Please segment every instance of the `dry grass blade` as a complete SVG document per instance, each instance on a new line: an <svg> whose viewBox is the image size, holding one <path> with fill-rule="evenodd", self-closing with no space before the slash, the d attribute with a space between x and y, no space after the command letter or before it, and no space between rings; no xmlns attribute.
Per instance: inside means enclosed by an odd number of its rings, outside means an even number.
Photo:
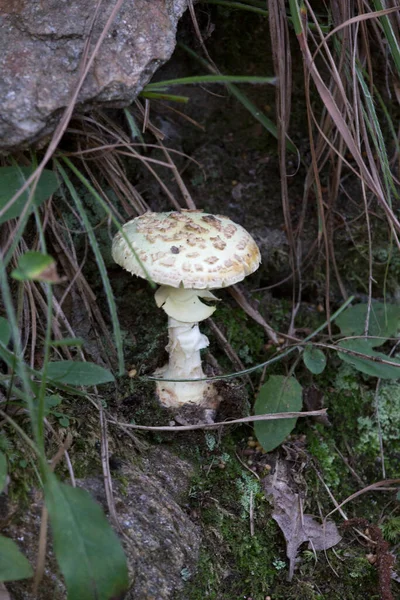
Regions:
<svg viewBox="0 0 400 600"><path fill-rule="evenodd" d="M387 487L393 485L400 484L400 479L390 479L386 480L383 480L370 485L358 491L351 495L342 502L334 509L326 515L325 519L326 519L338 510L340 510L344 505L362 495L369 492L380 491L397 491L399 488Z"/></svg>
<svg viewBox="0 0 400 600"><path fill-rule="evenodd" d="M237 354L220 329L216 324L212 318L208 318L208 323L213 333L216 337L220 343L225 353L235 366L241 370L244 370L245 368L242 362ZM254 392L254 387L251 380L249 376L246 376L246 380Z"/></svg>
<svg viewBox="0 0 400 600"><path fill-rule="evenodd" d="M361 179L361 178L376 197L382 208L393 231L400 232L400 223L393 210L387 200L383 185L375 166L371 166L371 161L368 166L363 158L360 147L358 146L357 141L346 119L345 113L341 111L332 92L325 83L315 64L315 55L313 56L311 52L304 31L297 36L304 60L307 71L307 88L310 84L310 78L312 79L321 98L331 118L353 157L359 170L358 172L346 161L347 166ZM317 122L316 124L320 133L336 154L337 151L326 137ZM350 19L342 26L348 26L352 23L355 23L366 15L362 15L357 19ZM331 54L327 46L325 37L320 46L324 47L326 53ZM396 235L396 242L400 249L400 243ZM334 30L336 33L341 27ZM368 15L370 19L372 15Z"/></svg>
<svg viewBox="0 0 400 600"><path fill-rule="evenodd" d="M290 250L290 266L292 271L293 295L293 301L291 321L289 327L289 335L293 335L295 318L300 305L301 289L300 274L295 237L292 223L287 182L287 152L286 140L288 136L289 122L291 110L291 95L292 91L291 80L291 58L288 25L286 15L286 8L284 0L269 0L268 5L270 34L275 74L278 82L276 89L276 104L278 140L279 165L281 181L281 194L285 228ZM267 332L270 337L271 332Z"/></svg>
<svg viewBox="0 0 400 600"><path fill-rule="evenodd" d="M284 418L291 418L306 417L326 415L327 410L325 409L315 411L299 412L292 412L278 413L266 415L259 415L246 417L239 419L213 423L206 423L193 425L175 426L144 426L131 424L121 423L115 420L109 420L110 423L116 425L134 429L154 431L162 431L179 432L203 429L212 429L221 426L225 426L234 424L247 423L258 421L277 420Z"/></svg>
<svg viewBox="0 0 400 600"><path fill-rule="evenodd" d="M240 289L237 285L233 285L228 288L228 291L238 304L252 319L263 327L266 333L269 338L275 345L279 345L278 337L276 333L273 329L265 320L259 312L249 303L244 295Z"/></svg>

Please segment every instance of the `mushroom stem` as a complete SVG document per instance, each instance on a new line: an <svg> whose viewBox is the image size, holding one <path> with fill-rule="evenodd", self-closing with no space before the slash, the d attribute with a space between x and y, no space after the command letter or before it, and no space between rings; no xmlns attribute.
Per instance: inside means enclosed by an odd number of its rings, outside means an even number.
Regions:
<svg viewBox="0 0 400 600"><path fill-rule="evenodd" d="M201 365L200 350L206 348L209 344L208 338L200 332L197 322L188 323L179 321L169 316L168 323L169 342L166 349L169 354L169 363L155 372L155 376L161 376L165 379L197 379L205 376ZM215 394L214 387L205 381L185 382L167 382L157 381L157 392L162 405L168 407L178 407L187 403L196 404L206 404Z"/></svg>

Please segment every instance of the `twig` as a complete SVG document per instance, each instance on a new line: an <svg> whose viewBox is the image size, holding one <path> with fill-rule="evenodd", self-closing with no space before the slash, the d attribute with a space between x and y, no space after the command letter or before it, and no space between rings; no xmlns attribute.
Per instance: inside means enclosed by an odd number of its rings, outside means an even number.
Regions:
<svg viewBox="0 0 400 600"><path fill-rule="evenodd" d="M321 409L321 410L302 412L289 412L270 414L251 416L233 420L214 423L205 423L193 425L175 426L146 426L122 423L115 420L108 420L111 424L125 427L135 429L153 431L162 431L177 432L194 430L215 428L219 426L223 426L257 421L276 420L290 418L294 418L316 416L325 415L328 409Z"/></svg>
<svg viewBox="0 0 400 600"><path fill-rule="evenodd" d="M253 537L255 532L254 531L254 505L253 490L251 490L250 493L249 509L250 529L250 533L251 537Z"/></svg>
<svg viewBox="0 0 400 600"><path fill-rule="evenodd" d="M114 502L112 482L109 463L108 435L107 430L107 421L105 417L102 405L101 400L98 400L97 404L99 412L99 417L101 432L101 458L105 491L109 512L114 525L115 526L119 525ZM97 394L97 388L96 390L96 396Z"/></svg>
<svg viewBox="0 0 400 600"><path fill-rule="evenodd" d="M237 285L233 285L228 288L228 291L238 304L252 319L263 327L267 335L270 339L275 345L279 345L278 338L276 332L272 328L265 320L259 312L248 302L243 293Z"/></svg>
<svg viewBox="0 0 400 600"><path fill-rule="evenodd" d="M348 459L343 455L339 449L335 444L334 446L336 451L341 458L343 462L355 479L359 485L363 486L365 482L364 482L354 469L353 469L349 463Z"/></svg>
<svg viewBox="0 0 400 600"><path fill-rule="evenodd" d="M325 516L326 519L343 506L354 499L363 494L372 491L397 491L397 488L385 487L383 486L389 486L393 484L400 484L400 479L390 479L388 480L383 480L370 485L358 491L351 495L346 499L339 505L329 513Z"/></svg>
<svg viewBox="0 0 400 600"><path fill-rule="evenodd" d="M225 353L235 366L242 370L246 369L245 368L239 357L229 342L215 322L212 318L208 318L208 323L215 336L217 337ZM246 376L246 380L250 385L254 392L254 387L251 380L249 376Z"/></svg>
<svg viewBox="0 0 400 600"><path fill-rule="evenodd" d="M42 580L44 572L45 566L46 553L47 539L48 515L48 511L45 504L43 505L41 515L40 529L38 546L38 550L35 574L32 586L32 591L35 597L36 597L38 593L38 589L39 585Z"/></svg>
<svg viewBox="0 0 400 600"><path fill-rule="evenodd" d="M246 464L240 457L235 451L235 455L237 459L244 468L246 469L260 481L261 480L260 476L247 465Z"/></svg>

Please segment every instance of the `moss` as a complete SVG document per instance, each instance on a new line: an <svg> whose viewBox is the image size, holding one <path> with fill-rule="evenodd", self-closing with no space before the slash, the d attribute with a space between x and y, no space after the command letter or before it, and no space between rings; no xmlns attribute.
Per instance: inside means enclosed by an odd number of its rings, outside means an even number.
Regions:
<svg viewBox="0 0 400 600"><path fill-rule="evenodd" d="M247 597L251 597L255 600L262 600L270 589L277 572L272 563L274 559L283 557L276 550L271 542L277 535L277 529L272 519L266 519L264 508L266 503L260 489L258 481L242 468L234 456L235 442L235 433L225 438L216 447L208 441L208 448L202 458L198 475L193 482L190 496L192 510L199 514L208 542L202 554L197 572L185 589L184 598L190 600L205 598L224 600ZM249 526L250 493L253 497L255 521L255 535L251 537Z"/></svg>
<svg viewBox="0 0 400 600"><path fill-rule="evenodd" d="M226 334L228 341L236 352L245 366L251 366L257 363L263 356L265 340L265 335L262 329L252 320L248 316L243 310L236 306L232 306L227 302L217 308L214 317L216 322ZM209 335L212 341L213 339L211 332Z"/></svg>

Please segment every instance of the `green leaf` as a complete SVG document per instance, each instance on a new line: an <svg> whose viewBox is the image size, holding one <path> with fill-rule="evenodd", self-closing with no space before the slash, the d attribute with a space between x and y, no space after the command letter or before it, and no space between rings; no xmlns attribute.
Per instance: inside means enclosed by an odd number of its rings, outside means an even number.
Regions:
<svg viewBox="0 0 400 600"><path fill-rule="evenodd" d="M108 522L101 508L85 490L59 483L53 474L49 473L44 487L46 504L49 514L52 530L55 554L67 587L69 600L108 600L119 597L128 587L128 574L125 556L120 541Z"/></svg>
<svg viewBox="0 0 400 600"><path fill-rule="evenodd" d="M4 167L0 168L0 211L4 208L11 199L35 170L33 166L27 167L11 166L13 167ZM57 178L53 171L49 170L43 170L36 187L32 204L38 207L54 193L59 188L59 183ZM28 201L29 197L29 187L0 217L0 224L1 224L13 218L19 217Z"/></svg>
<svg viewBox="0 0 400 600"><path fill-rule="evenodd" d="M261 388L256 400L254 409L256 415L300 411L302 407L302 387L294 377L276 376L271 376L268 380ZM282 419L271 421L256 421L254 426L256 435L259 442L266 451L270 452L281 444L294 428L297 420L295 417L290 419Z"/></svg>
<svg viewBox="0 0 400 600"><path fill-rule="evenodd" d="M62 403L62 399L60 395L58 394L53 394L55 395L47 396L45 398L45 414L46 416L51 412L54 407L58 406Z"/></svg>
<svg viewBox="0 0 400 600"><path fill-rule="evenodd" d="M5 346L7 346L11 338L11 328L8 322L5 318L1 317L0 318L0 343L4 345Z"/></svg>
<svg viewBox="0 0 400 600"><path fill-rule="evenodd" d="M349 350L370 356L372 360L355 356L338 351L339 357L345 362L351 365L358 370L368 375L384 379L400 379L400 360L395 358L390 357L382 353L374 351L369 344L369 340L361 339L354 339L340 342L338 346ZM399 367L397 367L372 361L374 358L378 358L399 364Z"/></svg>
<svg viewBox="0 0 400 600"><path fill-rule="evenodd" d="M396 336L399 328L400 316L400 306L392 304L376 303L372 303L369 321L369 336L375 336L382 339L368 339L367 341L370 347L376 347L382 345L387 338ZM343 311L335 321L341 330L342 336L360 336L364 335L368 304L362 303L350 307Z"/></svg>
<svg viewBox="0 0 400 600"><path fill-rule="evenodd" d="M28 251L19 258L17 268L11 272L11 277L20 281L28 281L26 280L53 282L56 283L58 280L56 271L54 258L47 254L34 251Z"/></svg>
<svg viewBox="0 0 400 600"><path fill-rule="evenodd" d="M73 361L66 360L62 361L49 362L47 369L47 377L57 383L84 386L97 385L114 381L114 378L110 371L96 364L87 362Z"/></svg>
<svg viewBox="0 0 400 600"><path fill-rule="evenodd" d="M0 535L0 581L4 582L7 581L12 581L29 578L33 576L33 571L31 566L27 559L20 551L14 541L9 538Z"/></svg>
<svg viewBox="0 0 400 600"><path fill-rule="evenodd" d="M0 451L0 493L3 491L6 485L7 479L7 461L6 457L4 453Z"/></svg>
<svg viewBox="0 0 400 600"><path fill-rule="evenodd" d="M326 364L326 358L323 352L319 349L311 345L307 345L304 350L303 356L303 360L305 365L310 372L317 375L323 372L325 368Z"/></svg>

